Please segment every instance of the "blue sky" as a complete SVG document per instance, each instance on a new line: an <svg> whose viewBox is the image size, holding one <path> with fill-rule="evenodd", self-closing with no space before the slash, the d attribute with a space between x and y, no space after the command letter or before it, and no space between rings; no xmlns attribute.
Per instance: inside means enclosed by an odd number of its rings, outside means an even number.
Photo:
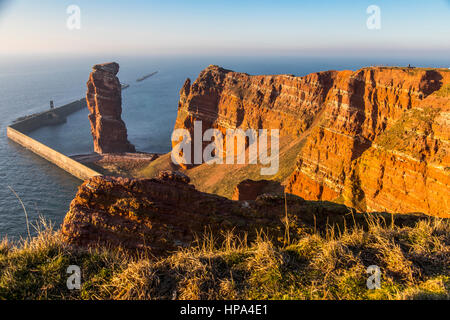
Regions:
<svg viewBox="0 0 450 320"><path fill-rule="evenodd" d="M387 55L435 56L444 57L450 55L450 0L409 1L399 0L341 1L285 0L272 1L264 0L217 1L211 0L158 1L140 0L117 1L107 0L10 0L0 6L0 54L42 54L55 53L100 54L110 52L133 55L160 54L210 54L255 55ZM381 30L369 30L366 26L367 15L366 10L369 5L378 5L381 10ZM69 31L65 23L69 16L66 12L68 5L79 5L81 12L81 29Z"/></svg>

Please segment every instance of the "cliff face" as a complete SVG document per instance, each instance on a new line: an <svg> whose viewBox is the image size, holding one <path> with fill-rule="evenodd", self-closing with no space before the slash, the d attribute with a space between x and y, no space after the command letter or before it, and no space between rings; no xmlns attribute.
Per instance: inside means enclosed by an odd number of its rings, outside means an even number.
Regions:
<svg viewBox="0 0 450 320"><path fill-rule="evenodd" d="M450 71L442 69L418 69L373 67L355 71L331 71L312 74L302 77L284 75L274 76L252 76L227 70L211 65L202 72L193 84L188 79L181 91L178 115L175 128L186 128L193 133L193 121L203 120L203 128L249 128L280 129L280 139L302 139L302 147L298 155L295 170L285 182L287 191L310 200L326 200L340 202L363 211L420 212L449 218L450 196L450 159L449 155L450 115Z"/></svg>
<svg viewBox="0 0 450 320"><path fill-rule="evenodd" d="M180 93L180 98L177 121L174 128L183 128L192 129L194 120L202 120L204 129L212 127L221 129L236 128L269 129L281 129L281 134L290 135L298 135L305 131L311 124L322 105L326 96L332 85L337 72L318 73L302 78L298 78L286 75L274 76L251 76L246 74L234 72L215 66L210 66L201 72L197 80L191 86L191 80L187 79Z"/></svg>
<svg viewBox="0 0 450 320"><path fill-rule="evenodd" d="M119 65L116 63L104 63L106 64L95 65L87 83L87 92L86 99L90 113L89 117L94 143L94 151L101 154L106 153L116 153L135 152L135 148L127 139L127 130L125 124L121 118L122 110L121 85L119 80L116 76L119 70Z"/></svg>

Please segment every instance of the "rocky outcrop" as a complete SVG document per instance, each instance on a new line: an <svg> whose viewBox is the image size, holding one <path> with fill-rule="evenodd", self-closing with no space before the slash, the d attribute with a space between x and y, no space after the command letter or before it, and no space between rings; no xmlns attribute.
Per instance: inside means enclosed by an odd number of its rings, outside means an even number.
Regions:
<svg viewBox="0 0 450 320"><path fill-rule="evenodd" d="M438 98L434 91L450 84L450 72L374 68L361 70L344 79L327 99L322 124L313 131L307 140L299 156L296 170L292 175L288 184L288 191L306 198L335 201L339 200L362 211L420 212L443 217L450 217L450 189L449 126L450 97Z"/></svg>
<svg viewBox="0 0 450 320"><path fill-rule="evenodd" d="M305 131L312 123L333 83L333 79L337 76L338 72L317 73L304 78L299 78L289 75L267 76L253 76L224 69L217 66L210 66L201 72L197 80L191 86L191 80L187 79L180 93L180 100L175 128L183 128L192 129L194 120L202 120L204 128L232 129L236 128L269 129L281 129L281 134L298 135Z"/></svg>
<svg viewBox="0 0 450 320"><path fill-rule="evenodd" d="M94 144L94 151L101 154L106 153L115 153L136 152L135 147L127 140L127 129L121 117L122 111L121 85L119 80L116 76L119 70L119 65L115 62L95 65L87 83L87 92L86 99L90 113L89 117Z"/></svg>
<svg viewBox="0 0 450 320"><path fill-rule="evenodd" d="M118 154L116 153L100 154L96 153L90 154L72 156L71 158L89 167L95 167L102 175L115 176L120 176L129 177L133 175L133 173L146 167L153 161L157 159L159 155L147 153L136 152L134 153L122 153Z"/></svg>
<svg viewBox="0 0 450 320"><path fill-rule="evenodd" d="M274 194L283 194L283 187L278 183L274 181L263 180L255 181L248 179L239 183L236 187L233 195L232 200L256 200L258 196L269 193Z"/></svg>
<svg viewBox="0 0 450 320"><path fill-rule="evenodd" d="M331 71L316 73L301 77L288 75L266 76L252 76L223 69L216 66L208 66L193 84L188 78L180 93L180 100L175 128L187 128L194 137L193 124L195 120L202 120L203 129L216 128L223 130L229 128L280 129L280 139L302 139L295 170L285 182L287 191L309 200L324 200L342 203L362 211L419 212L444 217L450 217L450 171L449 140L450 114L450 72L445 69L425 69L378 67L364 68L357 71Z"/></svg>
<svg viewBox="0 0 450 320"><path fill-rule="evenodd" d="M324 202L309 202L294 196L261 195L254 201L233 201L217 196L197 191L189 182L189 178L181 173L164 171L155 179L134 179L103 177L95 177L83 183L71 204L70 209L64 220L61 231L63 238L67 243L78 246L108 245L132 250L147 249L156 256L168 254L173 250L190 245L197 238L201 238L206 234L213 234L216 240L220 242L220 237L229 231L242 236L246 233L250 242L262 230L275 241L281 241L286 231L283 223L287 206L289 215L291 239L295 239L302 229L316 227L320 230L334 224L351 226L356 221L362 224L366 223L367 216L360 214L352 215L350 209L342 205ZM396 217L396 224L414 224L421 216ZM389 221L390 215L382 216Z"/></svg>

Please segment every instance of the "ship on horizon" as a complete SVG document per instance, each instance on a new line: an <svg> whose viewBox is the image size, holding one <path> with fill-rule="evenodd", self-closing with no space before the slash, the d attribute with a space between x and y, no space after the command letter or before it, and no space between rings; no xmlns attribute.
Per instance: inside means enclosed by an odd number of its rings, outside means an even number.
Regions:
<svg viewBox="0 0 450 320"><path fill-rule="evenodd" d="M157 71L154 72L149 74L148 74L142 77L137 79L136 81L139 82L146 80L148 78L153 76L159 72Z"/></svg>

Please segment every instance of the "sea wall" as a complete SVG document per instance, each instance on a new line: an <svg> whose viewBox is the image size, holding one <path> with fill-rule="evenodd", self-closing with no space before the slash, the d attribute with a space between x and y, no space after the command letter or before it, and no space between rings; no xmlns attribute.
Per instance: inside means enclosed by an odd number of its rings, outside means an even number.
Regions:
<svg viewBox="0 0 450 320"><path fill-rule="evenodd" d="M87 107L86 99L81 99L57 108L47 110L47 111L25 117L19 119L14 122L10 127L23 133L28 133L41 127L45 126L61 124L66 122L66 117L71 114L77 111Z"/></svg>
<svg viewBox="0 0 450 320"><path fill-rule="evenodd" d="M82 180L86 180L95 176L100 176L101 174L93 170L78 162L63 154L58 152L39 142L22 133L11 126L7 128L7 134L8 138L19 144L45 159L51 162L69 173Z"/></svg>
<svg viewBox="0 0 450 320"><path fill-rule="evenodd" d="M86 99L81 99L66 105L43 112L21 118L17 120L7 128L7 135L9 139L19 144L52 163L81 180L85 180L102 174L95 171L65 155L35 140L26 134L41 127L60 124L66 122L66 117L71 114L77 111L87 107Z"/></svg>

